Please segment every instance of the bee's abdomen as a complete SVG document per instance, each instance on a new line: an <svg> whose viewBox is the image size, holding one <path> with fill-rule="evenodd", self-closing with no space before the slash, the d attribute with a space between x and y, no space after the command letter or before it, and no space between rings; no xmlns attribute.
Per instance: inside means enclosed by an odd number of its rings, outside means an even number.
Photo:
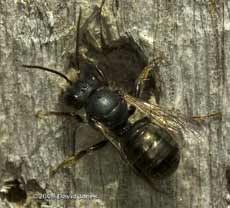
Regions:
<svg viewBox="0 0 230 208"><path fill-rule="evenodd" d="M129 131L127 136L127 140L124 144L124 150L128 160L134 167L139 172L144 175L151 178L162 178L166 177L170 175L177 169L179 162L180 158L179 149L177 144L169 134L163 129L151 123L147 119L142 119L134 124Z"/></svg>

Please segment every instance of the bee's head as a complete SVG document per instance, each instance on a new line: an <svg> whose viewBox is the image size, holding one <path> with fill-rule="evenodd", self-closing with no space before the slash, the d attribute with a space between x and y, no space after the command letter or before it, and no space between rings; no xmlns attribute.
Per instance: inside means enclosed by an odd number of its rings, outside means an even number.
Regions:
<svg viewBox="0 0 230 208"><path fill-rule="evenodd" d="M78 80L74 82L71 80L65 75L58 71L44 67L35 65L22 65L22 67L24 67L34 69L38 69L52 73L53 73L63 78L68 82L69 86L64 94L64 99L67 105L69 105L77 109L79 109L83 107L91 93L103 84L104 83L100 81L95 74L91 73L89 73L90 69L86 73L82 73L82 74Z"/></svg>
<svg viewBox="0 0 230 208"><path fill-rule="evenodd" d="M100 82L93 76L91 77L86 79L82 79L78 80L71 85L70 86L66 91L64 94L64 99L67 105L74 107L75 109L79 109L83 107L86 103L88 99L92 92L100 86Z"/></svg>

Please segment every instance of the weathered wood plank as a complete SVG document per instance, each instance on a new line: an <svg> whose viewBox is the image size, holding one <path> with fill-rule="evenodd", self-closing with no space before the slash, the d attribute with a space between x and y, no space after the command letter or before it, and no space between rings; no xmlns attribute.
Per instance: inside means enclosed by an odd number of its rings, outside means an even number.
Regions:
<svg viewBox="0 0 230 208"><path fill-rule="evenodd" d="M82 159L77 165L61 171L53 178L49 178L49 168L55 166L66 157L100 139L103 137L86 125L79 125L74 119L50 117L46 119L37 119L34 115L39 110L63 110L63 105L60 98L61 91L59 87L61 80L55 76L39 71L33 71L21 68L20 64L37 64L57 69L66 73L68 69L68 53L74 49L76 25L80 5L83 13L82 24L93 11L95 5L100 5L100 1L48 1L44 2L19 0L15 1L0 0L0 6L0 104L0 179L1 186L7 177L23 178L26 184L24 187L32 200L27 199L27 207L39 207L39 203L35 202L32 198L36 193L57 194L86 194L97 197L91 200L50 200L42 203L42 207L104 207L108 208L117 207L121 208L138 207L154 208L191 207L226 207L230 203L226 177L226 171L229 166L229 156L230 144L228 137L230 132L229 119L229 86L230 74L229 70L230 60L229 55L230 41L230 21L229 17L230 5L228 1L194 1L144 0L140 1L124 0L113 1L107 0L103 12L107 23L112 30L113 38L118 39L118 30L122 36L127 32L132 35L137 43L142 47L149 62L154 61L159 63L160 73L164 83L160 103L162 105L175 108L188 115L206 114L210 112L223 111L223 120L212 120L206 124L199 137L195 138L193 134L185 135L186 144L182 152L180 165L175 175L160 184L160 189L171 193L170 197L165 194L151 189L148 184L137 176L124 164L116 150L110 145ZM99 26L92 25L90 30L99 41ZM128 74L124 79L138 73L125 68L124 74ZM0 207L13 207L5 200L0 200ZM138 70L143 63L135 63ZM116 2L119 2L119 7L116 11ZM129 60L130 64L135 61Z"/></svg>

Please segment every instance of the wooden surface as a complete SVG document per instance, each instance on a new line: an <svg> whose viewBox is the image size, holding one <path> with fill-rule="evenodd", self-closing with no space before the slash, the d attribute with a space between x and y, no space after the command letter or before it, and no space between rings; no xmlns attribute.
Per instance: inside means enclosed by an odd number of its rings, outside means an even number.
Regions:
<svg viewBox="0 0 230 208"><path fill-rule="evenodd" d="M56 167L63 159L103 137L86 125L79 125L74 119L51 117L44 119L39 119L34 116L37 111L62 110L60 79L55 76L44 72L28 70L19 66L23 64L35 64L54 68L63 72L68 72L68 54L74 50L76 26L80 5L83 13L82 24L86 18L92 14L94 7L100 5L100 1L65 1L42 1L19 0L14 1L0 0L0 7L0 186L10 176L26 182L23 186L28 195L26 207L71 207L137 208L141 207L150 208L224 208L230 205L229 184L230 178L229 169L230 135L229 114L230 94L229 90L230 82L230 52L230 6L229 1L220 0L199 1L141 0L137 1L129 0L106 1L103 14L116 40L118 32L122 35L128 32L142 48L149 62L155 62L159 63L163 86L160 104L172 108L178 109L183 113L190 116L220 111L224 114L222 120L211 120L206 123L199 134L185 134L185 146L181 153L181 162L177 172L170 178L157 184L161 192L151 189L148 184L133 173L128 166L124 164L116 150L110 145L84 158L76 165L62 170L53 178L49 178L49 167ZM35 201L34 196L41 193L46 194L65 194L81 196L86 195L92 199ZM9 203L5 200L0 200L0 207L16 207L16 204ZM89 29L98 38L99 31L93 27ZM123 74L130 73L137 73L124 70ZM118 3L119 9L115 10Z"/></svg>

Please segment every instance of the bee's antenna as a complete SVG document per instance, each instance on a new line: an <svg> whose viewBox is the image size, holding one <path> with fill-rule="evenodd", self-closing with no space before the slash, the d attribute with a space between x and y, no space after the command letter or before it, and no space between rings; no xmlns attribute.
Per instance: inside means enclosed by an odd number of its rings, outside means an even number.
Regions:
<svg viewBox="0 0 230 208"><path fill-rule="evenodd" d="M55 70L40 66L34 65L21 65L22 67L35 69L39 69L41 70L50 72L58 75L63 78L71 85L73 84L71 80L66 77L68 76L66 76L60 72L59 72Z"/></svg>
<svg viewBox="0 0 230 208"><path fill-rule="evenodd" d="M80 24L82 12L81 11L81 7L80 7L78 20L77 24L77 28L76 41L75 55L77 67L79 71L80 70L79 55L79 46L80 32Z"/></svg>

